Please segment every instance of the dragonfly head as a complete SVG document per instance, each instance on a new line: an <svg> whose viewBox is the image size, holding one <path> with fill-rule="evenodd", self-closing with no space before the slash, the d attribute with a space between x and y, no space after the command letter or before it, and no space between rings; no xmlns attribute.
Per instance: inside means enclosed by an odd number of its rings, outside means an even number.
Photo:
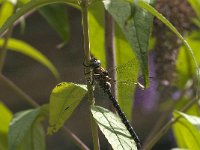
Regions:
<svg viewBox="0 0 200 150"><path fill-rule="evenodd" d="M102 65L101 64L100 60L96 59L97 58L92 57L90 61L90 64L91 68L95 69L93 68L98 68Z"/></svg>

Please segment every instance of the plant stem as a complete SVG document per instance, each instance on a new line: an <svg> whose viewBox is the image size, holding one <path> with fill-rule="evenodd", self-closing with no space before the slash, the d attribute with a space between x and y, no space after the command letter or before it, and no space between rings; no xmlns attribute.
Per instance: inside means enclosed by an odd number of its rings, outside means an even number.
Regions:
<svg viewBox="0 0 200 150"><path fill-rule="evenodd" d="M116 65L116 58L114 42L114 22L112 16L108 13L109 12L105 10L105 48L106 60L106 64L107 70L110 68L114 68ZM117 89L116 84L113 84L111 87L112 95L115 97L117 97ZM116 80L116 70L114 69L109 75L112 79ZM114 111L115 110L112 105L111 102L109 107Z"/></svg>
<svg viewBox="0 0 200 150"><path fill-rule="evenodd" d="M4 65L7 52L7 47L8 41L12 34L13 26L11 26L8 30L6 34L5 35L4 42L2 48L0 50L0 73L2 73L3 67Z"/></svg>
<svg viewBox="0 0 200 150"><path fill-rule="evenodd" d="M1 85L5 88L8 88L9 89L24 101L34 107L38 107L40 105L36 103L30 96L25 93L11 81L3 75L1 73L0 75L0 81Z"/></svg>
<svg viewBox="0 0 200 150"><path fill-rule="evenodd" d="M39 104L33 100L30 96L25 93L11 81L3 75L1 73L0 75L0 82L2 86L9 89L23 100L27 103L28 103L32 106L36 108L37 106L38 108ZM65 131L67 135L71 135L70 136L74 142L75 142L77 146L83 150L89 150L89 149L76 135L71 132L73 131L71 131L65 127L62 127L64 131Z"/></svg>
<svg viewBox="0 0 200 150"><path fill-rule="evenodd" d="M74 133L72 133L68 128L67 129L64 125L62 129L68 134L68 136L72 137L71 138L78 146L80 148L83 150L91 150L84 144L83 143Z"/></svg>
<svg viewBox="0 0 200 150"><path fill-rule="evenodd" d="M86 0L82 0L81 4L82 10L82 24L83 28L84 44L84 49L85 61L85 65L88 66L90 65L90 58L89 41L89 37L88 30L89 32L88 25L88 1ZM92 73L90 67L86 67L85 70L85 72L88 72L88 74L86 74L87 85L88 91L88 95L89 111L91 110L91 106L93 106L95 102L94 99L94 97L93 88L91 84L92 82ZM98 129L97 124L96 124L94 119L91 113L90 114L90 120L92 133L93 141L93 149L95 150L99 150L100 148L98 134Z"/></svg>

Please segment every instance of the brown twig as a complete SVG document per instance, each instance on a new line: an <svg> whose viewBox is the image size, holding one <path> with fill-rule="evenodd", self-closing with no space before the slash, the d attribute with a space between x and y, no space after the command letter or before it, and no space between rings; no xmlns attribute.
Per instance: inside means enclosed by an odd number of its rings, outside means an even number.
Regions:
<svg viewBox="0 0 200 150"><path fill-rule="evenodd" d="M8 30L6 34L5 35L3 46L0 48L0 73L2 73L3 67L4 65L7 52L7 47L9 39L10 38L12 34L13 26L11 26Z"/></svg>
<svg viewBox="0 0 200 150"><path fill-rule="evenodd" d="M114 22L112 16L108 13L109 12L105 10L105 48L106 60L106 64L107 70L111 68L114 68L116 65L116 56L114 42ZM111 86L111 90L114 97L117 97L117 89L116 84L114 84ZM109 75L112 79L116 80L116 70L114 69ZM112 111L114 111L114 107L113 109L112 104L109 105L111 106L109 106Z"/></svg>

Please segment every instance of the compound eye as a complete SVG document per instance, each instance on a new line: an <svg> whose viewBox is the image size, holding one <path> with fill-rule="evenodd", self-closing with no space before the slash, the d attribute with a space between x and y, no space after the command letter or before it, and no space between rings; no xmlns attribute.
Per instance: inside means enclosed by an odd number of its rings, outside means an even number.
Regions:
<svg viewBox="0 0 200 150"><path fill-rule="evenodd" d="M96 63L99 67L101 64L100 60L96 60Z"/></svg>
<svg viewBox="0 0 200 150"><path fill-rule="evenodd" d="M97 68L101 66L101 64L100 60L97 60L97 59L93 57L92 59L91 57L90 64L91 62L90 66L93 68Z"/></svg>

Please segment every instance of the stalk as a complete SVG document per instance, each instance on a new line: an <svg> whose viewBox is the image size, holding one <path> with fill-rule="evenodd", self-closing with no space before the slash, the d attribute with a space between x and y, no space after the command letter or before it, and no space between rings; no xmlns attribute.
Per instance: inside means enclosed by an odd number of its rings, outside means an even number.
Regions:
<svg viewBox="0 0 200 150"><path fill-rule="evenodd" d="M82 16L83 35L84 37L84 49L85 61L85 65L88 66L90 65L90 56L89 41L89 37L88 30L89 32L88 25L88 1L86 0L82 0L81 4ZM88 91L88 95L89 111L90 111L92 106L93 106L95 102L94 97L93 88L91 82L92 84L92 75L90 67L86 67L85 69L86 75L87 85ZM92 113L90 113L90 121L92 133L93 141L93 148L94 150L98 150L100 149L98 133L98 128L96 123L92 115Z"/></svg>
<svg viewBox="0 0 200 150"><path fill-rule="evenodd" d="M4 42L2 48L0 48L0 73L2 73L3 67L4 65L7 52L8 49L7 48L8 41L12 34L13 26L11 26L6 33L4 40Z"/></svg>
<svg viewBox="0 0 200 150"><path fill-rule="evenodd" d="M105 48L106 60L106 64L107 70L110 68L114 68L116 65L116 56L114 42L114 22L112 16L108 13L109 12L105 10ZM116 85L118 84L113 84L111 87L112 95L115 97L117 97L117 89ZM115 69L108 75L114 80L116 80L116 70ZM109 107L114 113L115 110L112 105L111 103Z"/></svg>

